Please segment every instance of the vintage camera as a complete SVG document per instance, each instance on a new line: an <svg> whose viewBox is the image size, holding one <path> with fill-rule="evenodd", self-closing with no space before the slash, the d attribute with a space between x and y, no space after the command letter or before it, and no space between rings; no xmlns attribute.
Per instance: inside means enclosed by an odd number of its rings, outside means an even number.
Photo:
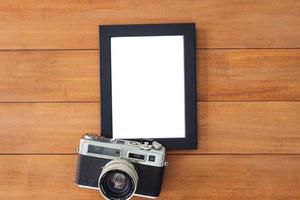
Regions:
<svg viewBox="0 0 300 200"><path fill-rule="evenodd" d="M156 142L140 142L106 138L91 134L85 134L80 141L80 146L78 150L78 157L76 177L76 182L79 187L94 189L99 190L105 199L114 200L123 200L130 199L133 195L152 198L158 198L161 188L165 164L165 148L160 144Z"/></svg>

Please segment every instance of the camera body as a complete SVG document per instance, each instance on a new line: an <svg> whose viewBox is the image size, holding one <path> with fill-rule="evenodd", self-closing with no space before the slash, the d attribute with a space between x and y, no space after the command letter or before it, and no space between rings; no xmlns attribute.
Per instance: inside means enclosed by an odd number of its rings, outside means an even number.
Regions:
<svg viewBox="0 0 300 200"><path fill-rule="evenodd" d="M160 144L156 142L149 143L149 142L140 143L140 142L115 139L110 139L90 134L86 134L81 138L78 152L78 156L76 176L76 184L81 187L100 190L101 194L107 199L128 199L133 195L154 198L158 197L161 189L165 163L165 148ZM127 186L128 195L121 195L120 183L126 183L130 186ZM113 197L116 194L111 194L111 187L117 192L119 196ZM111 185L113 181L114 185Z"/></svg>

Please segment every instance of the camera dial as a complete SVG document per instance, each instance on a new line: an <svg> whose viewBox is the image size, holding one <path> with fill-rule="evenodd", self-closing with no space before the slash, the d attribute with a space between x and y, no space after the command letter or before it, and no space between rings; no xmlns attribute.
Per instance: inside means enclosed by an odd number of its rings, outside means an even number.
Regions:
<svg viewBox="0 0 300 200"><path fill-rule="evenodd" d="M138 147L142 144L139 142L134 141L130 141L128 144L131 146Z"/></svg>
<svg viewBox="0 0 300 200"><path fill-rule="evenodd" d="M162 145L159 143L155 141L153 141L152 144L154 149L159 150L162 148Z"/></svg>
<svg viewBox="0 0 300 200"><path fill-rule="evenodd" d="M98 138L98 136L94 134L90 133L87 133L81 137L84 139L91 140L97 140Z"/></svg>

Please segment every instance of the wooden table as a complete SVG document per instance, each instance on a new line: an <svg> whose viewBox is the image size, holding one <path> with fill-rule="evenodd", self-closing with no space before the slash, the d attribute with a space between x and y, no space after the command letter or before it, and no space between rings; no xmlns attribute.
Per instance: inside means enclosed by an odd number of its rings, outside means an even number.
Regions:
<svg viewBox="0 0 300 200"><path fill-rule="evenodd" d="M300 32L300 0L250 0L246 1L226 0L216 0L188 1L178 0L153 1L55 0L47 1L1 0L0 5L0 165L0 200L88 200L101 199L97 191L80 189L75 186L74 179L76 156L74 150L77 146L81 135L86 131L99 132L99 80L98 57L98 24L164 23L179 22L195 22L197 27L197 84L199 149L191 151L170 151L167 158L170 164L166 171L160 199L170 200L213 199L229 200L252 199L300 199Z"/></svg>

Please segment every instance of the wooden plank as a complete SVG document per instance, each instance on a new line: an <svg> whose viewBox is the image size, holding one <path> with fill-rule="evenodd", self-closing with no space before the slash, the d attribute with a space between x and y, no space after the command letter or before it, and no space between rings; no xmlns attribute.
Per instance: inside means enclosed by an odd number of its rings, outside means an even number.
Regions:
<svg viewBox="0 0 300 200"><path fill-rule="evenodd" d="M299 120L300 122L300 102L221 102L209 103L198 103L198 135L200 135L198 142L199 146L197 151L180 151L175 153L262 153L299 153L299 147L300 137L299 133L300 127Z"/></svg>
<svg viewBox="0 0 300 200"><path fill-rule="evenodd" d="M21 101L25 102L48 101L98 101L99 95L99 77L98 56L97 51L5 51L0 53L0 102L16 102Z"/></svg>
<svg viewBox="0 0 300 200"><path fill-rule="evenodd" d="M199 146L197 150L189 151L170 151L171 154L187 153L191 154L224 153L228 154L235 153L292 153L300 153L300 137L299 133L300 125L300 102L245 102L241 103L217 102L210 102L206 103L198 103L198 140ZM2 103L0 106L0 153L4 154L13 153L74 153L74 149L78 146L79 140L84 132L99 132L99 103ZM8 141L8 137L13 139Z"/></svg>
<svg viewBox="0 0 300 200"><path fill-rule="evenodd" d="M300 50L288 50L283 50L219 50L199 51L197 54L197 80L198 100L203 101L261 101L284 100L300 100Z"/></svg>
<svg viewBox="0 0 300 200"><path fill-rule="evenodd" d="M259 101L282 100L300 100L300 50L201 50L197 51L197 96L199 101ZM88 50L86 51L4 51L0 52L0 102L33 102L90 101L99 101L99 78L98 51Z"/></svg>
<svg viewBox="0 0 300 200"><path fill-rule="evenodd" d="M12 104L4 103L0 105L0 140L3 145L0 145L1 153L65 153L74 153L80 138L85 132L95 132L99 133L100 122L99 117L99 105L95 103L41 103L43 104L33 103Z"/></svg>
<svg viewBox="0 0 300 200"><path fill-rule="evenodd" d="M167 158L170 164L166 169L162 192L159 199L171 199L175 200L190 199L228 199L232 200L249 199L263 199L267 200L280 199L299 199L300 195L299 187L300 171L300 155L288 156L221 156L191 156L185 155L179 156L172 155ZM76 156L70 156L50 155L48 156L0 156L0 198L14 200L20 199L27 200L37 199L42 200L50 200L54 199L59 200L71 199L78 200L101 199L98 191L78 188L74 183Z"/></svg>
<svg viewBox="0 0 300 200"><path fill-rule="evenodd" d="M43 1L25 1L19 0L15 1L5 0L0 1L0 23L1 27L0 36L1 49L94 49L98 48L98 24L120 24L155 23L195 22L197 26L197 48L300 48L300 2L296 0L279 1L275 0L246 1L242 2L234 0L209 0L197 1L191 0L183 1L179 0L155 1L150 1L146 0L140 1L78 1L61 0Z"/></svg>

